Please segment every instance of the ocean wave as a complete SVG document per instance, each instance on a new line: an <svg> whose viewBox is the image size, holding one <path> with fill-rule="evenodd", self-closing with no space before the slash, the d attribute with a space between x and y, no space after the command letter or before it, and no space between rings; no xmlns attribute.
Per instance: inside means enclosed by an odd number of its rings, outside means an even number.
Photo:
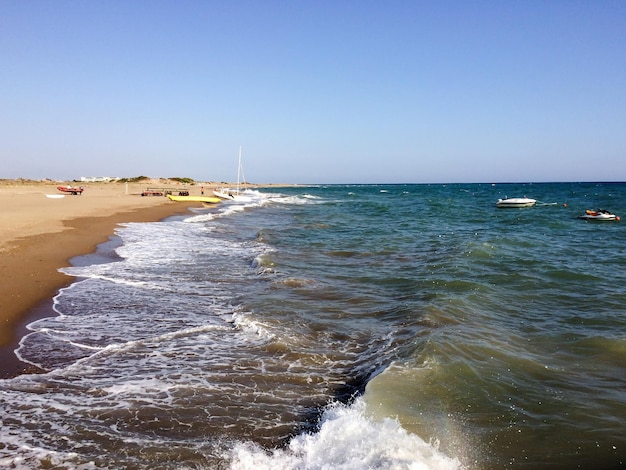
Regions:
<svg viewBox="0 0 626 470"><path fill-rule="evenodd" d="M445 470L462 469L460 461L441 452L437 442L426 442L416 435L409 433L395 420L389 418L376 420L367 415L365 404L362 400L358 400L350 406L335 404L326 409L321 418L318 431L313 433L303 433L293 438L285 449L266 450L251 443L240 443L234 447L230 453L230 468L234 470L283 470L302 469L313 470L332 469L336 470L389 469L414 469Z"/></svg>

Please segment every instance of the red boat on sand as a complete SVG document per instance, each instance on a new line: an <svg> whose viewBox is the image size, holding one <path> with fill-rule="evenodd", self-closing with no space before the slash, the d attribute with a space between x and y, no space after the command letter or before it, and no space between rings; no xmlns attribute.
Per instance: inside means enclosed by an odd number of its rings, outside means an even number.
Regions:
<svg viewBox="0 0 626 470"><path fill-rule="evenodd" d="M57 189L62 192L66 193L70 193L74 195L81 195L84 190L83 186L78 187L74 187L67 185L69 186L57 186Z"/></svg>

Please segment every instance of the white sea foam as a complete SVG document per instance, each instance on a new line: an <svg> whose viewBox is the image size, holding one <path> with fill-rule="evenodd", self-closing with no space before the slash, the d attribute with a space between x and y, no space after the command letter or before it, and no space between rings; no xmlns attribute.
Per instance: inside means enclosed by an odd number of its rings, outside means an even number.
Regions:
<svg viewBox="0 0 626 470"><path fill-rule="evenodd" d="M299 195L287 196L285 195L277 196L267 199L267 202L273 202L281 204L292 205L318 204L324 201L321 197L305 194L303 195Z"/></svg>
<svg viewBox="0 0 626 470"><path fill-rule="evenodd" d="M93 462L78 464L76 452L61 452L48 450L43 448L19 445L15 455L4 458L0 458L0 468L9 468L17 470L33 470L35 462L41 461L45 461L50 468L62 468L78 470L92 470L97 468Z"/></svg>
<svg viewBox="0 0 626 470"><path fill-rule="evenodd" d="M364 402L358 399L352 406L334 405L324 412L319 431L315 433L306 433L293 438L286 449L279 449L269 452L249 443L242 443L233 448L230 456L231 468L235 470L304 469L310 470L321 469L353 470L372 469L430 469L450 470L463 468L458 459L447 456L438 450L438 443L428 443L417 436L406 431L395 420L387 419L376 421L367 417Z"/></svg>
<svg viewBox="0 0 626 470"><path fill-rule="evenodd" d="M274 197L273 195L261 193L257 191L246 191L246 195L251 199L244 201L224 201L216 205L206 209L193 209L195 215L187 218L183 222L198 224L221 218L230 216L236 213L241 212L249 208L261 206Z"/></svg>
<svg viewBox="0 0 626 470"><path fill-rule="evenodd" d="M256 268L258 274L265 274L274 272L274 264L269 253L261 253L255 257L251 265Z"/></svg>
<svg viewBox="0 0 626 470"><path fill-rule="evenodd" d="M275 335L270 331L269 327L248 313L242 312L235 312L233 315L233 322L237 328L244 332L250 333L254 336L267 340L272 339Z"/></svg>

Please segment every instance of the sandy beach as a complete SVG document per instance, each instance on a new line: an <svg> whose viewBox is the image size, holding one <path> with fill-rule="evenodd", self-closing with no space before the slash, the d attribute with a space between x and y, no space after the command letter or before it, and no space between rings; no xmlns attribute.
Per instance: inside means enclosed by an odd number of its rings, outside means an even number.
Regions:
<svg viewBox="0 0 626 470"><path fill-rule="evenodd" d="M120 183L62 183L85 187L82 195L63 194L56 188L61 184L56 182L37 182L17 180L3 180L0 184L0 192L3 202L0 212L0 264L3 279L0 288L0 376L15 373L18 366L12 352L21 337L26 320L35 314L33 310L47 304L59 289L71 283L73 278L59 272L59 268L69 265L69 260L73 257L93 252L97 245L108 240L120 223L157 221L173 215L186 213L189 208L200 203L174 202L165 197L140 195L149 187L185 188L179 183L164 182ZM200 195L201 184L186 187L191 195ZM205 194L210 196L211 186L204 185Z"/></svg>

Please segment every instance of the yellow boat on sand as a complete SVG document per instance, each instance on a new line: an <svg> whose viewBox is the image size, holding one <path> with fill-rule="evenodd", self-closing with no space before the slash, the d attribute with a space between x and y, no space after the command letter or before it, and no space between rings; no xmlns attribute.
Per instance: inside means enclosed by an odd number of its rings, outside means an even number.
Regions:
<svg viewBox="0 0 626 470"><path fill-rule="evenodd" d="M179 196L168 194L167 196L170 200L178 202L192 202L213 203L218 203L222 200L218 197L204 196Z"/></svg>

